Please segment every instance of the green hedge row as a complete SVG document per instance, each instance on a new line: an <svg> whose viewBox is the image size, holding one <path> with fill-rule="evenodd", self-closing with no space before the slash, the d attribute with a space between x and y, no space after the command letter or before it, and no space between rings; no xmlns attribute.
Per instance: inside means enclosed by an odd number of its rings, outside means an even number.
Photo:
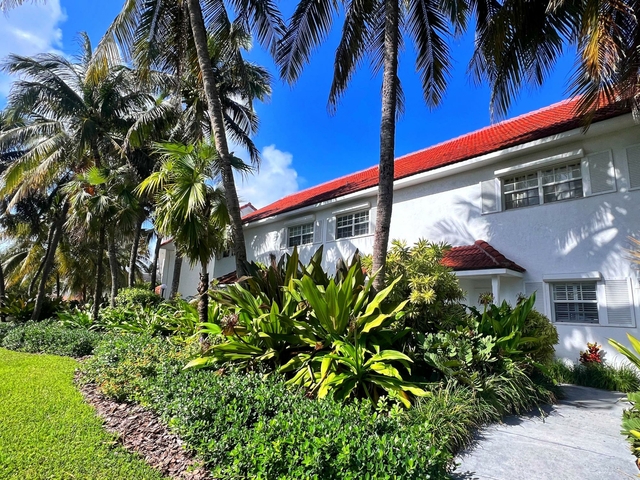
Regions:
<svg viewBox="0 0 640 480"><path fill-rule="evenodd" d="M8 349L30 353L44 353L75 357L80 357L92 354L95 347L103 335L83 329L69 329L50 322L42 322L34 323L30 322L22 325L16 325L5 323L0 323L0 345Z"/></svg>

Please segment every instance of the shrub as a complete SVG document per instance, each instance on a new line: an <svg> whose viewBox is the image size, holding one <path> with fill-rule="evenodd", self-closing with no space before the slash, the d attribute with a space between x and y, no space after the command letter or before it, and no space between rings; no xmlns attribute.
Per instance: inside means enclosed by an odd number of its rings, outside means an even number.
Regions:
<svg viewBox="0 0 640 480"><path fill-rule="evenodd" d="M31 353L45 353L76 357L80 357L92 354L94 349L100 338L99 334L83 329L68 329L49 322L42 322L38 323L28 322L23 326L19 326L10 330L2 341L2 346L9 349Z"/></svg>
<svg viewBox="0 0 640 480"><path fill-rule="evenodd" d="M530 357L535 361L544 364L549 364L553 361L555 354L555 347L558 343L559 339L558 333L556 328L549 320L546 316L534 309L532 309L527 316L524 324L523 333L523 337L532 337L537 339L536 344L525 344L525 348L530 352Z"/></svg>
<svg viewBox="0 0 640 480"><path fill-rule="evenodd" d="M261 479L281 478L324 479L394 478L399 479L426 478L444 478L452 457L443 441L432 433L430 423L423 417L413 421L401 408L391 408L389 414L373 411L369 402L355 401L345 404L327 398L314 401L306 397L303 391L288 389L282 376L274 373L266 376L258 372L241 373L235 372L216 373L206 370L182 370L184 352L161 338L121 335L102 342L93 358L82 365L85 381L95 381L104 393L126 400L137 400L155 410L206 463L215 478L236 479L254 478Z"/></svg>
<svg viewBox="0 0 640 480"><path fill-rule="evenodd" d="M420 332L432 332L440 329L455 326L465 313L464 308L459 302L464 299L464 293L455 274L452 269L443 265L442 260L450 247L444 244L437 244L420 238L411 248L404 241L394 240L386 258L385 284L389 285L399 277L400 281L396 283L389 297L389 301L394 302L409 300L407 307L406 324ZM367 256L362 259L363 265L369 274L372 274L372 256Z"/></svg>
<svg viewBox="0 0 640 480"><path fill-rule="evenodd" d="M4 322L0 321L0 346L2 343L2 341L7 334L17 325L11 322Z"/></svg>
<svg viewBox="0 0 640 480"><path fill-rule="evenodd" d="M176 347L161 337L154 337L149 334L133 334L123 333L106 336L95 349L94 356L86 361L81 368L86 380L97 384L101 391L106 395L117 400L141 401L140 395L143 389L143 385L156 376L157 370L167 363L176 366L176 375L188 358L188 353Z"/></svg>
<svg viewBox="0 0 640 480"><path fill-rule="evenodd" d="M21 293L8 292L0 309L0 313L5 316L8 320L19 323L23 323L30 320L35 308L35 300L28 298ZM40 315L39 320L51 318L64 307L64 302L60 299L53 299L49 297L45 297Z"/></svg>
<svg viewBox="0 0 640 480"><path fill-rule="evenodd" d="M149 306L154 306L160 304L163 300L162 296L157 295L153 290L137 287L127 287L119 290L115 300L117 306L126 307Z"/></svg>

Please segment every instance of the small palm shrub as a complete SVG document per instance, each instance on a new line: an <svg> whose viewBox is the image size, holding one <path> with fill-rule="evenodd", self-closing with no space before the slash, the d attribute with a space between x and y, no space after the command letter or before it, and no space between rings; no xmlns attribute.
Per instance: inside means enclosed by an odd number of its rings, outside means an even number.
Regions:
<svg viewBox="0 0 640 480"><path fill-rule="evenodd" d="M101 337L100 334L83 329L68 329L51 322L28 322L22 326L18 326L10 330L2 340L2 346L9 349L30 353L45 353L76 357L80 357L92 354Z"/></svg>

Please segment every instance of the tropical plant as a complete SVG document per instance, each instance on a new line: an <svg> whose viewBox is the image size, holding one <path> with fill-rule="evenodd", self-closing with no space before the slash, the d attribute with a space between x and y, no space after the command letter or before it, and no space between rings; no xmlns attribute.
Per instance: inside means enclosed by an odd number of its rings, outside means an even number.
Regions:
<svg viewBox="0 0 640 480"><path fill-rule="evenodd" d="M534 2L512 0L477 9L477 26L476 50L469 69L477 80L487 79L491 86L492 110L504 115L514 98L525 84L540 86L546 81L557 61L567 51L566 44L576 51L575 71L570 78L569 89L572 95L579 96L579 109L587 115L586 120L590 122L599 108L622 100L637 111L636 98L638 94L637 74L640 63L637 46L640 35L637 3L608 1L599 2L555 0L548 2Z"/></svg>
<svg viewBox="0 0 640 480"><path fill-rule="evenodd" d="M357 68L366 56L370 57L374 73L382 72L382 114L380 130L380 152L376 226L372 266L374 272L380 271L375 286L378 291L384 287L385 273L393 198L395 136L396 119L403 106L403 96L398 75L398 56L403 44L403 32L413 40L416 53L416 69L420 77L425 102L432 107L438 105L443 97L450 65L450 53L446 39L450 34L450 25L458 32L466 26L467 2L415 2L403 3L396 0L365 2L354 2L322 0L316 3L301 0L290 20L288 29L279 46L277 57L281 75L286 81L295 82L300 75L312 52L328 34L341 9L344 8L344 20L340 42L336 50L332 85L329 94L329 106L334 109L347 88Z"/></svg>
<svg viewBox="0 0 640 480"><path fill-rule="evenodd" d="M436 244L420 238L413 246L409 247L404 241L394 240L387 256L385 285L389 284L393 279L400 278L389 296L389 301L397 302L408 298L405 320L406 324L419 332L435 331L445 327L454 328L465 315L465 309L459 302L464 299L464 293L452 269L442 263L445 254L450 247L444 244ZM369 275L373 274L373 258L367 255L363 260L363 264Z"/></svg>
<svg viewBox="0 0 640 480"><path fill-rule="evenodd" d="M21 146L23 153L3 174L0 196L10 195L9 209L31 192L56 192L75 175L92 165L101 168L112 158L117 158L119 141L130 126L135 112L143 110L153 100L134 79L131 71L120 64L103 72L100 76L88 77L88 67L92 59L92 47L87 35L82 34L82 54L77 62L55 54L43 54L33 57L11 55L3 66L4 70L20 77L12 86L7 107L13 123L0 134L0 149L5 150ZM58 209L55 215L39 282L34 318L39 317L46 290L47 282L54 266L55 253L62 237L69 206L63 197L57 204Z"/></svg>
<svg viewBox="0 0 640 480"><path fill-rule="evenodd" d="M246 252L239 205L233 173L235 159L229 150L226 134L229 117L223 98L224 89L219 87L216 66L211 56L209 31L214 34L214 42L223 46L225 60L236 60L235 65L241 65L243 43L236 39L247 39L248 32L253 31L260 42L275 52L276 43L284 28L278 9L272 1L267 2L252 0L242 3L220 4L207 0L202 6L199 0L190 0L181 3L169 2L165 0L155 0L150 2L136 1L128 2L106 32L97 49L94 70L98 72L111 62L115 52L121 49L130 54L139 68L148 71L153 66L174 74L189 71L200 71L194 76L201 78L202 91L206 100L207 115L211 128L211 136L220 158L222 185L227 195L230 218L230 226L238 273L242 275ZM235 69L234 75L240 82L242 95L247 101L250 111L251 101L257 96L247 86L252 82L246 75L249 69ZM177 140L194 143L199 139L189 138ZM238 135L238 131L231 128L229 132L231 136Z"/></svg>
<svg viewBox="0 0 640 480"><path fill-rule="evenodd" d="M215 148L211 144L201 143L196 146L173 143L158 144L157 150L162 159L160 169L142 182L137 189L138 194L153 194L156 204L155 218L157 230L163 235L172 237L177 249L177 254L185 256L192 265L200 264L201 270L198 289L200 318L202 323L207 323L209 278L208 265L217 252L222 250L225 242L228 216L225 192L211 185L219 178L222 168ZM236 157L234 167L240 171L247 171L249 167Z"/></svg>

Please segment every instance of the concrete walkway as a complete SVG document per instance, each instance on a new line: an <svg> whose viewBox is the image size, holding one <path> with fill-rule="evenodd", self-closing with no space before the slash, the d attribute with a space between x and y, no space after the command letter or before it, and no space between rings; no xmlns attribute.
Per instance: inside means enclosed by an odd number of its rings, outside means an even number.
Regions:
<svg viewBox="0 0 640 480"><path fill-rule="evenodd" d="M621 412L629 405L622 401L623 394L576 386L563 386L566 397L556 405L547 408L545 418L535 414L528 416L507 418L503 424L491 426L479 432L477 442L469 451L463 452L459 459L461 463L453 477L460 480L584 480L588 479L613 480L637 478L638 472L629 445L620 433Z"/></svg>

